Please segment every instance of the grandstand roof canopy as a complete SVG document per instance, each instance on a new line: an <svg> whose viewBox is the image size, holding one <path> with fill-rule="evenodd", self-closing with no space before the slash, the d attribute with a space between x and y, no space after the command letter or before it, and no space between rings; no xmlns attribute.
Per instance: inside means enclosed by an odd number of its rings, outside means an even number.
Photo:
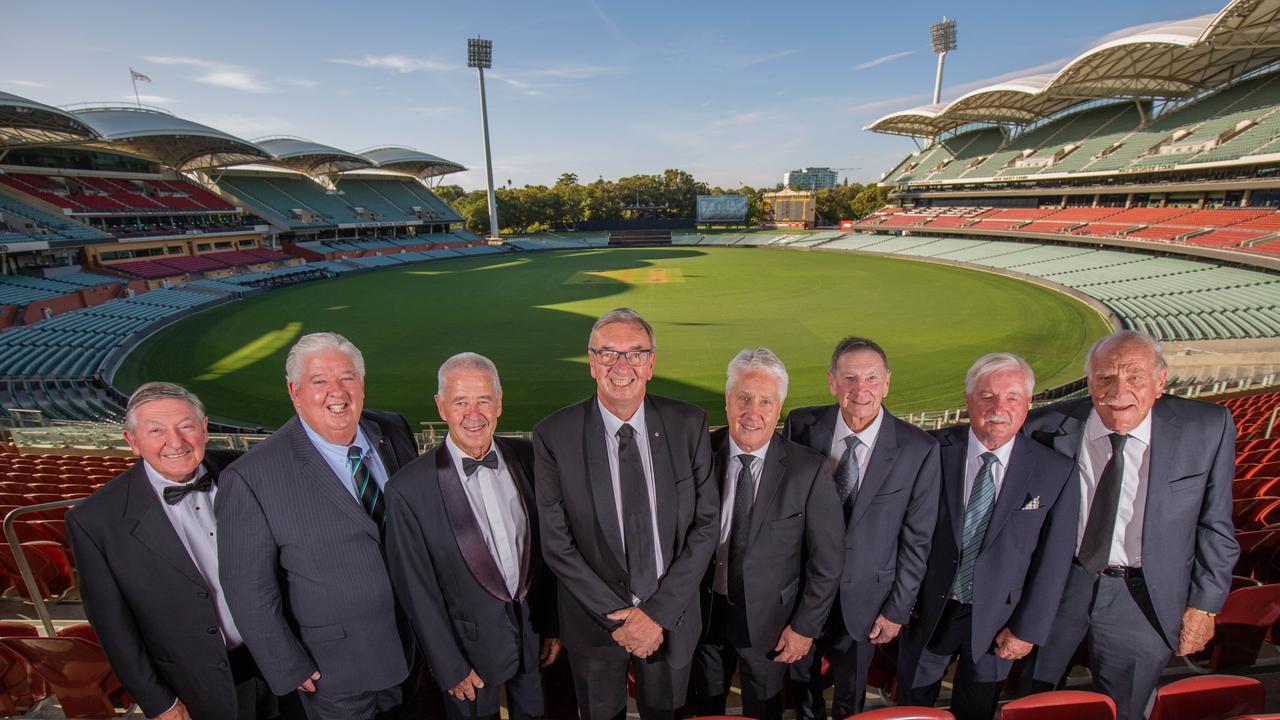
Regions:
<svg viewBox="0 0 1280 720"><path fill-rule="evenodd" d="M271 159L271 154L257 145L212 128L180 118L162 110L132 106L100 106L72 110L73 114L96 131L101 137L89 144L132 154L184 171L210 168Z"/></svg>
<svg viewBox="0 0 1280 720"><path fill-rule="evenodd" d="M79 142L99 138L98 133L84 122L68 112L8 93L0 92L0 148L28 145Z"/></svg>
<svg viewBox="0 0 1280 720"><path fill-rule="evenodd" d="M1205 92L1280 60L1280 0L1231 0L1221 12L1142 29L1106 40L1077 56L1054 74L1030 76L989 86L969 93L949 103L914 108L885 115L864 129L883 133L931 137L973 122L1026 124L1045 118L1083 101L1106 98L1182 98Z"/></svg>
<svg viewBox="0 0 1280 720"><path fill-rule="evenodd" d="M383 146L361 152L362 156L383 169L410 174L422 178L434 177L468 170L465 166L433 155L402 146Z"/></svg>
<svg viewBox="0 0 1280 720"><path fill-rule="evenodd" d="M313 176L331 174L351 170L371 167L374 163L365 157L336 148L295 137L281 136L256 140L258 145L272 154L276 158L266 163Z"/></svg>

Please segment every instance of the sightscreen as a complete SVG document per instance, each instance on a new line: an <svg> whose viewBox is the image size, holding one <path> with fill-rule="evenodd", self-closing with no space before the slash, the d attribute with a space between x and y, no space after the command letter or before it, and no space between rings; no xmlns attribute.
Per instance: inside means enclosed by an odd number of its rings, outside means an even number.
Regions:
<svg viewBox="0 0 1280 720"><path fill-rule="evenodd" d="M747 215L747 195L698 195L697 200L697 222L702 223L725 222L745 222Z"/></svg>

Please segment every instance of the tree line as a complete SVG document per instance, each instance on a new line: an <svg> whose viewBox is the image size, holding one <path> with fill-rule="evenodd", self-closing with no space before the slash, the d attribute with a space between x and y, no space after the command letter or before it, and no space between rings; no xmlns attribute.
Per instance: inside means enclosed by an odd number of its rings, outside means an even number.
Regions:
<svg viewBox="0 0 1280 720"><path fill-rule="evenodd" d="M660 174L626 176L615 180L598 179L584 184L575 173L564 172L553 185L529 185L496 189L499 225L502 233L525 233L572 230L576 223L592 220L620 220L640 218L694 218L697 195L745 195L748 199L748 224L755 226L765 219L763 194L782 190L782 184L757 188L745 185L737 188L712 187L683 170L669 169ZM837 187L818 191L815 203L820 225L836 225L840 220L862 218L886 204L888 188L847 182ZM464 191L459 185L440 185L433 190L461 216L467 230L486 235L490 232L486 190Z"/></svg>

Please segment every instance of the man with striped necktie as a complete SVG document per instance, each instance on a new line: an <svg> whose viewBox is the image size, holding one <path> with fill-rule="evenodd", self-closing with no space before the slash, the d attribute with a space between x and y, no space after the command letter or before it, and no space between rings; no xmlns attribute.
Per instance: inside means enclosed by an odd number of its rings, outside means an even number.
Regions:
<svg viewBox="0 0 1280 720"><path fill-rule="evenodd" d="M417 456L417 446L407 421L397 414L364 409L364 361L356 346L337 333L314 333L300 338L286 358L286 384L297 415L222 473L216 505L221 577L229 605L245 641L273 691L280 695L298 689L307 715L313 720L372 720L398 708L401 683L409 673L412 645L410 634L402 631L381 545L387 509L381 490L391 475Z"/></svg>
<svg viewBox="0 0 1280 720"><path fill-rule="evenodd" d="M1047 638L1066 579L1072 553L1078 497L1069 482L1073 473L1072 460L1018 434L1027 416L1035 381L1033 371L1022 358L1008 353L993 353L978 359L968 371L964 395L970 423L935 432L941 446L942 500L925 577L916 606L917 617L904 628L899 655L899 704L931 706L937 701L942 678L952 659L958 656L950 709L958 720L992 720L1003 683L1013 663Z"/></svg>

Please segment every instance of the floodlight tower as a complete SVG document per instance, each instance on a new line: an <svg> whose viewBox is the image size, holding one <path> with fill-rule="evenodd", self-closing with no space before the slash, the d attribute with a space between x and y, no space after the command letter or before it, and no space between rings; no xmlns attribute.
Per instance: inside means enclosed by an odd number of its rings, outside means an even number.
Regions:
<svg viewBox="0 0 1280 720"><path fill-rule="evenodd" d="M944 17L941 22L931 25L931 35L932 49L938 56L938 61L933 100L934 105L940 103L943 72L945 57L948 51L955 50L957 46L956 41L957 33L955 20Z"/></svg>
<svg viewBox="0 0 1280 720"><path fill-rule="evenodd" d="M482 127L487 176L487 195L491 238L499 238L499 226L498 226L487 113L487 104L484 79L484 70L492 67L492 41L476 37L467 40L468 55L467 65L477 69L478 73L482 120Z"/></svg>

